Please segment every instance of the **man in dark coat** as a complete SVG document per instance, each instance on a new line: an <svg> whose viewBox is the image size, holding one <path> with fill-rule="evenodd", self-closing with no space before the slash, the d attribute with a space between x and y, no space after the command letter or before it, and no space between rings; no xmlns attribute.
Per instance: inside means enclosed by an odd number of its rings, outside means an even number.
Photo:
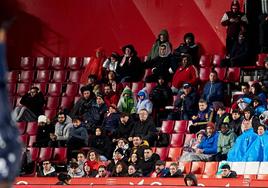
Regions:
<svg viewBox="0 0 268 188"><path fill-rule="evenodd" d="M114 137L115 140L113 141L116 141L116 139L123 138L128 139L133 127L134 127L134 122L133 118L130 117L129 114L125 113L121 113L120 118L119 124L118 127L115 132Z"/></svg>
<svg viewBox="0 0 268 188"><path fill-rule="evenodd" d="M221 168L222 172L222 178L237 178L237 175L235 171L230 170L230 166L228 164L224 164L224 166L223 164Z"/></svg>
<svg viewBox="0 0 268 188"><path fill-rule="evenodd" d="M140 165L142 170L143 176L148 177L154 170L155 165L156 161L160 160L160 158L158 154L154 153L153 152L151 148L150 147L146 147L144 150L144 158L141 163L141 165Z"/></svg>

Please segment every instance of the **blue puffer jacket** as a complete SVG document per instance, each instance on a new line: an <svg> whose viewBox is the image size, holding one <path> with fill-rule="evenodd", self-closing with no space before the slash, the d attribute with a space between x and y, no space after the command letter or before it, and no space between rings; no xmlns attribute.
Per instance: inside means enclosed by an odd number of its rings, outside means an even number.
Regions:
<svg viewBox="0 0 268 188"><path fill-rule="evenodd" d="M136 112L137 114L140 110L145 109L147 110L150 115L152 112L153 105L151 101L149 99L148 92L147 94L146 88L144 88L138 92L138 96L143 96L143 97L142 101L140 98L138 101L136 108Z"/></svg>
<svg viewBox="0 0 268 188"><path fill-rule="evenodd" d="M206 83L204 87L202 98L206 100L210 106L213 102L218 101L223 101L224 97L224 87L223 83L219 81L214 82L210 82L210 81Z"/></svg>
<svg viewBox="0 0 268 188"><path fill-rule="evenodd" d="M210 136L209 137L205 137L198 146L199 149L203 149L204 150L203 153L206 154L216 154L217 152L217 146L219 133L217 132L214 133Z"/></svg>

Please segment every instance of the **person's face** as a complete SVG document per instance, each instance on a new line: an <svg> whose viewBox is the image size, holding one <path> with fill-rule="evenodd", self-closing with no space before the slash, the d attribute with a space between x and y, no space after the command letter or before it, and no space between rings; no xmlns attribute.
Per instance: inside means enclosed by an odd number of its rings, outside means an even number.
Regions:
<svg viewBox="0 0 268 188"><path fill-rule="evenodd" d="M251 87L251 89L250 89L253 94L255 94L255 87Z"/></svg>
<svg viewBox="0 0 268 188"><path fill-rule="evenodd" d="M265 131L263 127L261 126L259 126L257 132L259 136L260 134L260 136L264 134Z"/></svg>
<svg viewBox="0 0 268 188"><path fill-rule="evenodd" d="M224 126L220 126L222 127L220 129L223 134L227 132L228 130L228 128Z"/></svg>
<svg viewBox="0 0 268 188"><path fill-rule="evenodd" d="M73 124L76 128L77 127L81 125L81 121L77 119L73 120Z"/></svg>
<svg viewBox="0 0 268 188"><path fill-rule="evenodd" d="M207 127L206 130L207 135L210 136L212 135L214 130L210 127Z"/></svg>
<svg viewBox="0 0 268 188"><path fill-rule="evenodd" d="M197 138L199 142L202 140L203 136L203 134L198 134L198 137Z"/></svg>
<svg viewBox="0 0 268 188"><path fill-rule="evenodd" d="M202 111L206 110L207 106L207 104L205 103L201 103L197 104L199 105L199 110Z"/></svg>
<svg viewBox="0 0 268 188"><path fill-rule="evenodd" d="M119 140L117 145L118 145L119 148L123 148L125 146L125 142L123 140Z"/></svg>
<svg viewBox="0 0 268 188"><path fill-rule="evenodd" d="M241 86L241 90L244 94L248 94L249 92L249 88L245 86Z"/></svg>
<svg viewBox="0 0 268 188"><path fill-rule="evenodd" d="M243 120L243 124L244 130L248 130L251 126L251 125L250 121L246 121L248 120L244 121Z"/></svg>
<svg viewBox="0 0 268 188"><path fill-rule="evenodd" d="M194 185L194 181L191 179L187 178L186 181L187 186L193 186Z"/></svg>
<svg viewBox="0 0 268 188"><path fill-rule="evenodd" d="M239 35L238 39L239 43L242 43L243 42L245 38L244 35Z"/></svg>
<svg viewBox="0 0 268 188"><path fill-rule="evenodd" d="M217 112L217 114L221 116L222 115L225 113L225 110L224 110L220 108L219 108Z"/></svg>
<svg viewBox="0 0 268 188"><path fill-rule="evenodd" d="M109 72L108 75L108 79L110 80L114 80L115 78L115 73L113 72Z"/></svg>
<svg viewBox="0 0 268 188"><path fill-rule="evenodd" d="M90 91L85 91L83 92L83 96L85 99L89 99L90 95Z"/></svg>
<svg viewBox="0 0 268 188"><path fill-rule="evenodd" d="M117 160L119 160L123 157L122 156L119 152L115 152L114 158Z"/></svg>
<svg viewBox="0 0 268 188"><path fill-rule="evenodd" d="M43 165L44 170L48 171L48 169L49 171L51 167L51 163L49 161L45 161L44 160Z"/></svg>
<svg viewBox="0 0 268 188"><path fill-rule="evenodd" d="M84 169L85 172L87 172L85 173L90 172L90 165L89 167L86 163Z"/></svg>
<svg viewBox="0 0 268 188"><path fill-rule="evenodd" d="M188 57L183 57L182 60L182 66L185 67L188 65Z"/></svg>
<svg viewBox="0 0 268 188"><path fill-rule="evenodd" d="M240 114L238 113L232 113L232 119L235 120L239 119L240 118Z"/></svg>
<svg viewBox="0 0 268 188"><path fill-rule="evenodd" d="M150 149L146 149L145 151L144 149L144 159L150 159L153 153Z"/></svg>
<svg viewBox="0 0 268 188"><path fill-rule="evenodd" d="M77 161L80 162L84 162L85 158L86 157L82 154L80 152L77 156Z"/></svg>
<svg viewBox="0 0 268 188"><path fill-rule="evenodd" d="M113 107L109 107L109 113L115 113L116 111Z"/></svg>
<svg viewBox="0 0 268 188"><path fill-rule="evenodd" d="M64 123L65 119L65 116L63 115L58 115L58 122L60 123Z"/></svg>
<svg viewBox="0 0 268 188"><path fill-rule="evenodd" d="M45 126L47 124L44 122L39 122L38 125L41 126Z"/></svg>
<svg viewBox="0 0 268 188"><path fill-rule="evenodd" d="M245 113L244 111L244 115L245 119L249 120L250 118L250 112L246 111Z"/></svg>
<svg viewBox="0 0 268 188"><path fill-rule="evenodd" d="M158 81L159 85L163 85L164 83L164 79L158 79Z"/></svg>
<svg viewBox="0 0 268 188"><path fill-rule="evenodd" d="M185 41L188 46L192 41L193 40L189 37L187 37Z"/></svg>
<svg viewBox="0 0 268 188"><path fill-rule="evenodd" d="M95 161L96 160L96 156L95 152L91 152L89 155L90 162L91 161Z"/></svg>
<svg viewBox="0 0 268 188"><path fill-rule="evenodd" d="M159 51L159 55L162 56L164 56L166 54L166 50L167 51L165 46L161 46Z"/></svg>
<svg viewBox="0 0 268 188"><path fill-rule="evenodd" d="M110 59L113 64L114 62L115 64L116 60L115 58L111 56Z"/></svg>
<svg viewBox="0 0 268 188"><path fill-rule="evenodd" d="M259 104L259 102L258 101L254 101L253 104L253 106L254 108L258 106Z"/></svg>
<svg viewBox="0 0 268 188"><path fill-rule="evenodd" d="M222 169L222 176L227 176L229 174L230 170L228 169Z"/></svg>
<svg viewBox="0 0 268 188"><path fill-rule="evenodd" d="M109 86L105 86L104 89L104 93L105 95L109 95L111 92L111 88Z"/></svg>
<svg viewBox="0 0 268 188"><path fill-rule="evenodd" d="M157 165L155 166L155 170L157 173L161 172L162 169L164 169L164 165Z"/></svg>
<svg viewBox="0 0 268 188"><path fill-rule="evenodd" d="M129 118L130 117L126 116L124 117L120 117L120 120L122 124L126 124L128 122Z"/></svg>
<svg viewBox="0 0 268 188"><path fill-rule="evenodd" d="M148 117L148 112L147 112L143 110L142 109L139 113L139 117L140 121L146 121Z"/></svg>
<svg viewBox="0 0 268 188"><path fill-rule="evenodd" d="M96 56L97 58L101 57L102 54L101 51L96 51Z"/></svg>
<svg viewBox="0 0 268 188"><path fill-rule="evenodd" d="M102 98L101 97L97 97L96 99L96 103L99 105L103 104L104 102Z"/></svg>
<svg viewBox="0 0 268 188"><path fill-rule="evenodd" d="M233 5L232 8L232 12L236 13L237 11L238 13L238 7L235 5Z"/></svg>
<svg viewBox="0 0 268 188"><path fill-rule="evenodd" d="M185 95L187 95L191 92L192 88L190 87L183 87L183 91Z"/></svg>
<svg viewBox="0 0 268 188"><path fill-rule="evenodd" d="M139 137L133 137L133 145L136 147L138 147L142 142L141 138Z"/></svg>
<svg viewBox="0 0 268 188"><path fill-rule="evenodd" d="M144 97L145 96L141 95L137 97L141 100L145 99L144 98Z"/></svg>
<svg viewBox="0 0 268 188"><path fill-rule="evenodd" d="M101 131L98 127L95 131L95 135L98 136L102 135L101 134Z"/></svg>
<svg viewBox="0 0 268 188"><path fill-rule="evenodd" d="M98 175L101 177L105 177L106 175L106 170L103 168L99 168L98 171Z"/></svg>
<svg viewBox="0 0 268 188"><path fill-rule="evenodd" d="M122 172L123 168L122 165L117 165L116 168L116 172L118 173Z"/></svg>
<svg viewBox="0 0 268 188"><path fill-rule="evenodd" d="M35 89L31 89L30 92L31 97L35 97L33 96L37 95L37 90Z"/></svg>
<svg viewBox="0 0 268 188"><path fill-rule="evenodd" d="M134 153L134 154L131 155L131 160L132 162L136 162L138 160L137 156L138 155Z"/></svg>
<svg viewBox="0 0 268 188"><path fill-rule="evenodd" d="M171 165L169 169L171 174L171 175L175 174L177 170L178 170L176 166Z"/></svg>
<svg viewBox="0 0 268 188"><path fill-rule="evenodd" d="M266 69L268 69L268 61L264 63L265 70Z"/></svg>
<svg viewBox="0 0 268 188"><path fill-rule="evenodd" d="M209 78L210 82L215 82L217 79L217 75L214 73L210 73Z"/></svg>
<svg viewBox="0 0 268 188"><path fill-rule="evenodd" d="M136 170L131 164L128 168L128 174L131 175L135 173L136 171Z"/></svg>
<svg viewBox="0 0 268 188"><path fill-rule="evenodd" d="M159 39L161 42L165 41L165 37L162 33L159 37Z"/></svg>
<svg viewBox="0 0 268 188"><path fill-rule="evenodd" d="M128 58L131 54L131 49L130 48L126 48L125 50L125 54Z"/></svg>
<svg viewBox="0 0 268 188"><path fill-rule="evenodd" d="M88 78L88 80L87 84L91 85L95 83L95 80L92 78Z"/></svg>

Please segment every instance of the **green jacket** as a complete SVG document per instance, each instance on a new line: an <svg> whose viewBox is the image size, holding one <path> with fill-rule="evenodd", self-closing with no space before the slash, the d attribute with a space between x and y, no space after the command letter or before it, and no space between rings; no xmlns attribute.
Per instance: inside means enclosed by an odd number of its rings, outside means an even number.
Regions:
<svg viewBox="0 0 268 188"><path fill-rule="evenodd" d="M231 130L228 131L228 132L224 134L220 132L218 139L217 150L217 152L220 152L222 154L227 154L229 151L233 146L235 142L236 138L236 134Z"/></svg>

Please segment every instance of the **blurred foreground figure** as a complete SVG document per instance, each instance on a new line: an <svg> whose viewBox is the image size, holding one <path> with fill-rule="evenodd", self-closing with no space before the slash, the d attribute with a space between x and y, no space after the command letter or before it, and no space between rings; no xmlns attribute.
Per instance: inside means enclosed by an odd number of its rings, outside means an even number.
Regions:
<svg viewBox="0 0 268 188"><path fill-rule="evenodd" d="M2 188L11 187L14 180L17 174L19 166L20 156L21 150L21 145L19 139L19 134L14 122L11 118L11 113L6 86L6 76L5 78L6 73L5 50L5 31L0 24L0 127L1 125L0 132L0 187Z"/></svg>

